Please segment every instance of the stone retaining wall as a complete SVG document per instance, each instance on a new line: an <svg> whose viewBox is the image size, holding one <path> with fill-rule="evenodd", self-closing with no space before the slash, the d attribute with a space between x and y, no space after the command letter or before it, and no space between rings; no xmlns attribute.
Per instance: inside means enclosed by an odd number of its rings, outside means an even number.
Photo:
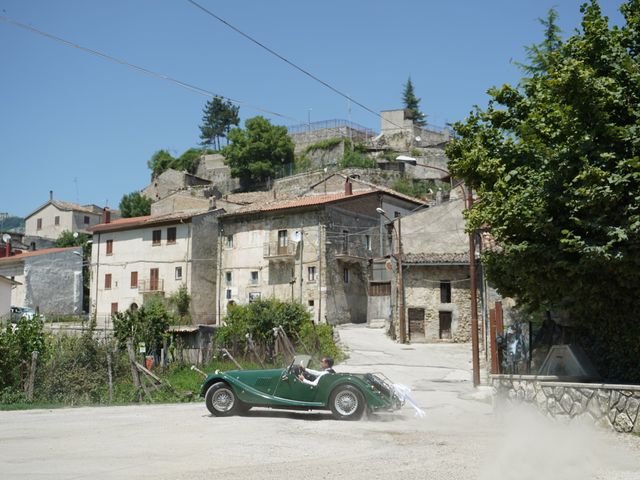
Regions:
<svg viewBox="0 0 640 480"><path fill-rule="evenodd" d="M640 385L620 385L585 383L564 382L556 377L521 375L490 375L491 381L496 391L498 402L531 404L546 415L560 419L570 420L579 419L621 432L631 432L640 433Z"/></svg>

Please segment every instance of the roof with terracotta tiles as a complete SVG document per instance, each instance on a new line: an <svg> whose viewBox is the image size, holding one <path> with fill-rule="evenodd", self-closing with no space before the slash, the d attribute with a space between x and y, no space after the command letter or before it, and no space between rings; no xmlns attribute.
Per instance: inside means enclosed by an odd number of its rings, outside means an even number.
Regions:
<svg viewBox="0 0 640 480"><path fill-rule="evenodd" d="M283 200L266 203L256 204L249 205L234 212L223 215L225 217L251 213L266 212L289 209L324 205L378 193L376 190L366 190L368 191L356 192L347 196L344 192L340 193L325 195L314 195L302 197L295 200Z"/></svg>
<svg viewBox="0 0 640 480"><path fill-rule="evenodd" d="M407 264L469 264L469 254L466 252L457 252L455 253L408 253L403 255L403 262Z"/></svg>
<svg viewBox="0 0 640 480"><path fill-rule="evenodd" d="M352 177L343 173L336 172L313 184L308 188L311 190L325 182L330 178L334 176L342 177L346 180L349 179L354 184L360 184L374 190L378 190L414 203L426 203L422 200L399 192L387 187L380 185L358 178ZM354 193L356 190L354 187Z"/></svg>
<svg viewBox="0 0 640 480"><path fill-rule="evenodd" d="M12 261L39 256L58 253L67 251L72 250L76 250L80 251L81 247L72 247L50 248L32 251L26 251L22 253L18 253L14 255L8 257L4 257L0 258L0 263L9 263Z"/></svg>
<svg viewBox="0 0 640 480"><path fill-rule="evenodd" d="M62 211L75 211L77 212L94 214L98 215L102 213L102 209L95 205L84 205L84 206L70 202L66 202L57 200L49 200L33 211L32 213L28 214L26 218L28 218L32 216L47 206L52 205Z"/></svg>
<svg viewBox="0 0 640 480"><path fill-rule="evenodd" d="M143 216L117 219L107 223L98 224L88 229L91 233L99 233L103 232L133 229L142 227L153 226L153 225L183 221L190 221L192 217L208 212L208 209L194 209L159 215L149 216Z"/></svg>

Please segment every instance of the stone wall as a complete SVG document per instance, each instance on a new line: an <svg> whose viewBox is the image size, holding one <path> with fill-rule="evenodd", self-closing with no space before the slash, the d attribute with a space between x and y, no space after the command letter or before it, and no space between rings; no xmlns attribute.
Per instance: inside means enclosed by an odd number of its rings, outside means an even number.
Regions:
<svg viewBox="0 0 640 480"><path fill-rule="evenodd" d="M498 404L521 403L531 404L548 416L568 421L578 419L621 432L631 432L640 433L640 385L621 385L565 382L559 381L557 377L521 375L491 375L491 381L496 391Z"/></svg>
<svg viewBox="0 0 640 480"><path fill-rule="evenodd" d="M470 341L471 323L470 294L468 276L468 266L462 265L437 266L412 265L408 264L403 267L405 295L405 306L406 310L413 308L424 309L424 330L426 342L435 342L444 341L464 343ZM440 312L450 312L452 317L451 330L451 339L444 340L440 339ZM451 303L441 303L440 292L440 281L451 281ZM405 313L407 320L409 313Z"/></svg>

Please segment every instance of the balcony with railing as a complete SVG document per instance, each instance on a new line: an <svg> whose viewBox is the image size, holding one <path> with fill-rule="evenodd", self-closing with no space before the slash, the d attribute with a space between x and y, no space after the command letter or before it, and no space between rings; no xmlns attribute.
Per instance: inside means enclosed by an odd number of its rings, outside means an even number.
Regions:
<svg viewBox="0 0 640 480"><path fill-rule="evenodd" d="M138 289L139 293L147 293L164 292L164 279L154 278L139 281L138 285Z"/></svg>
<svg viewBox="0 0 640 480"><path fill-rule="evenodd" d="M352 241L344 242L337 245L334 250L334 256L336 260L348 263L359 263L371 257L371 252L363 245L358 242Z"/></svg>
<svg viewBox="0 0 640 480"><path fill-rule="evenodd" d="M281 245L277 242L265 242L263 245L263 258L267 259L270 261L291 262L295 260L297 246L297 242L288 242L284 245Z"/></svg>

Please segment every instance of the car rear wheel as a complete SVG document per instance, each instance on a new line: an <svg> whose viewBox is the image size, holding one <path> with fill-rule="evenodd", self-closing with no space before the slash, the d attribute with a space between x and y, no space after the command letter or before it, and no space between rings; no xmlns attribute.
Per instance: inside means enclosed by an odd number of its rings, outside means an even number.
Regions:
<svg viewBox="0 0 640 480"><path fill-rule="evenodd" d="M230 416L238 413L240 402L232 388L227 384L223 382L218 382L210 386L205 395L205 402L208 410L215 416Z"/></svg>
<svg viewBox="0 0 640 480"><path fill-rule="evenodd" d="M330 399L330 408L334 417L339 420L356 420L360 419L366 406L364 398L362 394L358 388L349 384L337 386L332 393Z"/></svg>

